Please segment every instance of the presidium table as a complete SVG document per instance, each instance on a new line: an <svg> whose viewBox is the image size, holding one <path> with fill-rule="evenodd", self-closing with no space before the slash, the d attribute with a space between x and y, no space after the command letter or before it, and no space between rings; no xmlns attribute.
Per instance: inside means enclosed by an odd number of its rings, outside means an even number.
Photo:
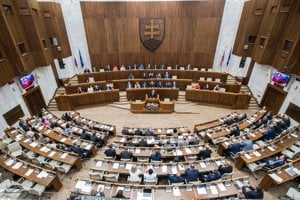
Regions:
<svg viewBox="0 0 300 200"><path fill-rule="evenodd" d="M145 100L143 101L139 100L133 101L131 101L131 112L134 113L173 113L174 111L174 105L175 105L173 101L160 101L159 95L158 94L156 98L148 98L148 97L147 93L145 96Z"/></svg>

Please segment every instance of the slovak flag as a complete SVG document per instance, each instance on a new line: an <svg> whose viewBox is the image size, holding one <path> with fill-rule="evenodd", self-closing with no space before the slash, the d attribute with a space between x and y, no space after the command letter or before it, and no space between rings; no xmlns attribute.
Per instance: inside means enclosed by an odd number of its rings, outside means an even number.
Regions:
<svg viewBox="0 0 300 200"><path fill-rule="evenodd" d="M74 63L76 67L77 69L78 67L77 60L75 56L74 57Z"/></svg>
<svg viewBox="0 0 300 200"><path fill-rule="evenodd" d="M232 48L231 47L230 52L228 56L226 65L228 66L230 62L232 52Z"/></svg>
<svg viewBox="0 0 300 200"><path fill-rule="evenodd" d="M221 60L220 65L222 68L223 64L225 55L225 51L224 50Z"/></svg>
<svg viewBox="0 0 300 200"><path fill-rule="evenodd" d="M84 67L84 63L80 50L79 51L79 56L80 62L82 69Z"/></svg>

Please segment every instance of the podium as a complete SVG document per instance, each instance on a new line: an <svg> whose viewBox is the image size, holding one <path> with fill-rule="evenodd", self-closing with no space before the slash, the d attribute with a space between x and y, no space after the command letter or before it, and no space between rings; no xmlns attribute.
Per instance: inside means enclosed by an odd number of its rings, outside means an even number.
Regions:
<svg viewBox="0 0 300 200"><path fill-rule="evenodd" d="M160 99L158 93L156 98L150 98L149 99L148 94L145 95L145 100L143 101L138 100L134 101L131 102L131 112L134 113L173 113L174 111L174 106L175 106L174 102L168 101L160 101Z"/></svg>

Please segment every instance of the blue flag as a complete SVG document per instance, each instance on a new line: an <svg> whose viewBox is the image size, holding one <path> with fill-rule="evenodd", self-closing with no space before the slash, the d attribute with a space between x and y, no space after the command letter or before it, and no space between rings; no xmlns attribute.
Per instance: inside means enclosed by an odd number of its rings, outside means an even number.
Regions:
<svg viewBox="0 0 300 200"><path fill-rule="evenodd" d="M82 69L84 66L84 62L80 51L79 49L79 54L80 62Z"/></svg>
<svg viewBox="0 0 300 200"><path fill-rule="evenodd" d="M228 66L230 61L232 52L232 48L231 47L227 60L226 65Z"/></svg>

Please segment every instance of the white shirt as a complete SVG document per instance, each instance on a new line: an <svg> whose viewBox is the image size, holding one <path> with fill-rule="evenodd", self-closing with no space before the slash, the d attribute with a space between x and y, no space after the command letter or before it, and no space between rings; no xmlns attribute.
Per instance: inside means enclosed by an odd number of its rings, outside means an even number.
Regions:
<svg viewBox="0 0 300 200"><path fill-rule="evenodd" d="M140 172L142 171L138 170L134 173L133 174L130 170L128 180L134 182L136 182L141 181L141 177L138 176L142 173Z"/></svg>
<svg viewBox="0 0 300 200"><path fill-rule="evenodd" d="M148 182L155 182L157 178L157 176L154 172L151 174L149 174L148 172L144 174L144 180Z"/></svg>

